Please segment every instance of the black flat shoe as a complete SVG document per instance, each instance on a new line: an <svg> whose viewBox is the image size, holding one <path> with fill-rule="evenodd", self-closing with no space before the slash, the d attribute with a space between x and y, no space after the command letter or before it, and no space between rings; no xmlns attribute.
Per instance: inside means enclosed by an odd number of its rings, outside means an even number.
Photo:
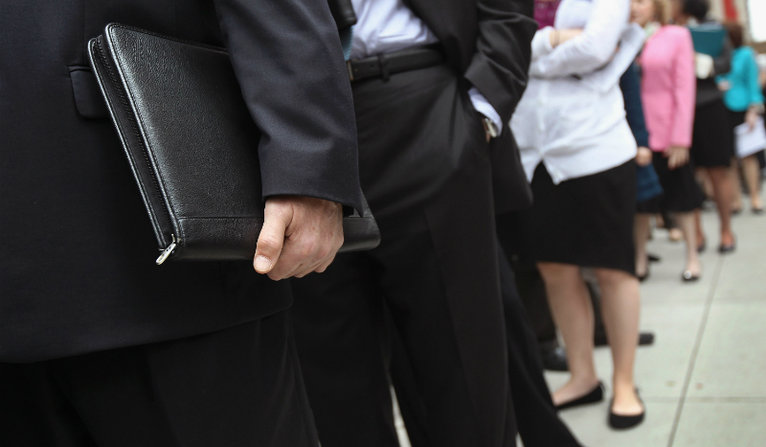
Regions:
<svg viewBox="0 0 766 447"><path fill-rule="evenodd" d="M644 282L649 278L650 274L649 270L647 270L645 274L641 275L637 274L636 276L639 281L640 282Z"/></svg>
<svg viewBox="0 0 766 447"><path fill-rule="evenodd" d="M603 385L600 381L594 389L582 396L577 398L560 404L555 406L556 410L562 410L579 406L596 403L603 401L604 397L604 390Z"/></svg>
<svg viewBox="0 0 766 447"><path fill-rule="evenodd" d="M699 280L701 275L692 273L691 271L685 270L682 274L682 281L685 282L695 282Z"/></svg>
<svg viewBox="0 0 766 447"><path fill-rule="evenodd" d="M732 242L731 244L723 244L719 245L718 252L720 254L726 254L734 252L736 249L736 242Z"/></svg>
<svg viewBox="0 0 766 447"><path fill-rule="evenodd" d="M640 346L644 346L653 345L655 340L655 334L652 332L640 332L639 334L638 345Z"/></svg>
<svg viewBox="0 0 766 447"><path fill-rule="evenodd" d="M661 261L661 257L657 255L653 254L649 253L651 254L648 254L648 258L649 262L655 263Z"/></svg>
<svg viewBox="0 0 766 447"><path fill-rule="evenodd" d="M642 346L653 345L655 338L654 332L643 331L639 333L638 341L638 345ZM603 334L598 334L598 333L594 335L594 347L608 346L608 341L605 333Z"/></svg>
<svg viewBox="0 0 766 447"><path fill-rule="evenodd" d="M619 415L613 412L612 408L614 400L611 401L608 419L608 423L611 428L617 430L625 430L637 426L644 421L646 410L644 404L639 395L639 400L644 410L640 414L634 415Z"/></svg>
<svg viewBox="0 0 766 447"><path fill-rule="evenodd" d="M702 243L697 246L697 252L699 253L703 253L706 249L706 241L703 241Z"/></svg>
<svg viewBox="0 0 766 447"><path fill-rule="evenodd" d="M549 371L564 372L568 371L568 365L566 355L564 348L559 346L552 349L541 349L541 355L543 367L544 369Z"/></svg>
<svg viewBox="0 0 766 447"><path fill-rule="evenodd" d="M756 208L752 208L751 210L753 215L760 215L764 214L764 209L763 207L760 207Z"/></svg>

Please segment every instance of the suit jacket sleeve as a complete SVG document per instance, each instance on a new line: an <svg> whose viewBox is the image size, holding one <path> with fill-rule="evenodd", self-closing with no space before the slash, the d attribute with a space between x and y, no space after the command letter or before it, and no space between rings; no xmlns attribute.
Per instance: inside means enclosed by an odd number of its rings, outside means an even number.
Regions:
<svg viewBox="0 0 766 447"><path fill-rule="evenodd" d="M343 62L343 55L338 33L327 2L304 0L214 0L225 43L230 53L234 69L250 112L262 134L258 148L264 198L279 195L300 195L328 199L361 210L361 190L359 184L355 120L350 86Z"/></svg>
<svg viewBox="0 0 766 447"><path fill-rule="evenodd" d="M508 122L525 88L530 60L530 43L537 27L531 17L533 13L533 0L478 0L478 32L477 51L466 71L465 78L482 93L501 117L502 122Z"/></svg>
<svg viewBox="0 0 766 447"><path fill-rule="evenodd" d="M649 134L645 123L645 119L640 90L640 81L636 66L632 65L623 75L620 81L620 86L624 100L626 112L626 118L639 147L649 147Z"/></svg>

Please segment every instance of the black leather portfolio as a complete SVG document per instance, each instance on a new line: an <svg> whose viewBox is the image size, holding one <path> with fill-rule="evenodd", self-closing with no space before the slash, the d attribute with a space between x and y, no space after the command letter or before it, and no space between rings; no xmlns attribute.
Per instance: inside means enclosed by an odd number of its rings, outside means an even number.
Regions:
<svg viewBox="0 0 766 447"><path fill-rule="evenodd" d="M161 251L157 265L168 259L189 260L235 260L252 258L263 220L264 203L261 194L260 170L257 152L259 132L244 102L227 53L224 49L186 42L118 24L109 24L102 35L89 41L88 50L91 64L143 199ZM344 218L344 244L341 251L365 250L378 246L380 236L376 223L365 202L365 210Z"/></svg>

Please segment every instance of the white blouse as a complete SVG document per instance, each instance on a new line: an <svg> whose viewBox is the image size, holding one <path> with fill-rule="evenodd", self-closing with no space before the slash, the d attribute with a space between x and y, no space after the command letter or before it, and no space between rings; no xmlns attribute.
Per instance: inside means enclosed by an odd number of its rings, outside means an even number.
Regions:
<svg viewBox="0 0 766 447"><path fill-rule="evenodd" d="M565 180L599 173L620 165L635 157L636 143L626 120L623 100L619 85L620 76L626 71L640 49L643 39L643 32L638 26L628 24L630 0L562 0L554 25L556 29L584 29L582 34L554 48L550 44L550 27L537 31L532 43L532 61L528 86L510 123L519 145L527 178L531 181L536 168L542 161L556 185Z"/></svg>

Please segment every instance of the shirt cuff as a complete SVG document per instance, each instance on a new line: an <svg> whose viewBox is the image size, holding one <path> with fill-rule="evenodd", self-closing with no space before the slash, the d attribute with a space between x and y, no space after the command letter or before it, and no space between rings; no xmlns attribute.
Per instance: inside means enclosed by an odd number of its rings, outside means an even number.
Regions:
<svg viewBox="0 0 766 447"><path fill-rule="evenodd" d="M498 130L498 133L502 133L503 127L502 121L499 115L493 107L483 95L474 86L468 92L472 103L475 110L489 119L494 123Z"/></svg>
<svg viewBox="0 0 766 447"><path fill-rule="evenodd" d="M536 32L531 43L532 57L534 59L545 56L553 51L553 47L550 41L550 33L555 29L549 26L541 29Z"/></svg>

